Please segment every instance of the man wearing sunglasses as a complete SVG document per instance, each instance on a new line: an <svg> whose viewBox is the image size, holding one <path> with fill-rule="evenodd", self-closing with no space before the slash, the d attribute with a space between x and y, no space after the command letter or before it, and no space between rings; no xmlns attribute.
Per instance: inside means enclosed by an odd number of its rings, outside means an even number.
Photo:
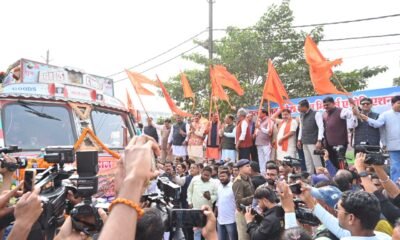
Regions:
<svg viewBox="0 0 400 240"><path fill-rule="evenodd" d="M355 123L354 136L354 146L358 145L363 142L369 145L374 145L379 146L380 142L380 133L379 128L375 128L369 125L367 121L364 121L359 117ZM369 98L363 98L360 103L361 106L360 113L372 119L378 119L379 115L379 114L374 112L371 110L373 105L371 99ZM356 108L354 108L353 113L354 111L354 115L359 116L359 115Z"/></svg>

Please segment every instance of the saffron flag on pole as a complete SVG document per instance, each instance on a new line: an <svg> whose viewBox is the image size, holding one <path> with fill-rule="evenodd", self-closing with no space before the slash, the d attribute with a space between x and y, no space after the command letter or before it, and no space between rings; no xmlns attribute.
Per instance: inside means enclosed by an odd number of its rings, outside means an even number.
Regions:
<svg viewBox="0 0 400 240"><path fill-rule="evenodd" d="M211 95L212 99L213 97L218 99L220 100L227 101L229 104L229 98L225 91L224 90L221 84L216 80L215 71L213 67L214 66L210 66L210 71L211 89Z"/></svg>
<svg viewBox="0 0 400 240"><path fill-rule="evenodd" d="M139 73L130 71L131 75L135 78L135 80L141 84L148 84L152 85L156 87L158 87L158 83L155 81L151 80L145 76Z"/></svg>
<svg viewBox="0 0 400 240"><path fill-rule="evenodd" d="M161 89L163 93L165 99L171 110L171 111L180 116L185 117L191 117L192 115L192 114L185 112L178 108L170 96L165 87L158 77L157 75L157 79L158 85Z"/></svg>
<svg viewBox="0 0 400 240"><path fill-rule="evenodd" d="M305 58L310 68L309 70L310 74L311 81L313 85L315 92L320 95L327 94L348 94L338 90L337 89L330 80L333 74L332 67L338 65L342 63L342 59L337 59L333 61L327 61L319 50L317 46L310 36L307 36L305 42L304 50L305 54Z"/></svg>
<svg viewBox="0 0 400 240"><path fill-rule="evenodd" d="M214 77L219 84L225 87L227 87L231 89L241 96L244 94L244 90L241 87L239 82L236 77L227 70L225 66L219 65L214 65Z"/></svg>
<svg viewBox="0 0 400 240"><path fill-rule="evenodd" d="M289 97L284 86L281 81L277 72L273 65L272 61L269 58L268 63L268 72L266 81L264 86L263 93L263 99L278 103L278 104L282 110L283 109L285 103L289 103Z"/></svg>
<svg viewBox="0 0 400 240"><path fill-rule="evenodd" d="M154 93L149 90L146 88L142 86L142 83L143 79L138 79L136 74L133 73L127 70L125 70L135 90L138 95L147 95L154 96ZM151 81L150 79L149 81Z"/></svg>
<svg viewBox="0 0 400 240"><path fill-rule="evenodd" d="M194 98L195 96L192 90L188 80L185 74L185 73L182 72L180 78L181 76L181 80L184 96L184 98Z"/></svg>

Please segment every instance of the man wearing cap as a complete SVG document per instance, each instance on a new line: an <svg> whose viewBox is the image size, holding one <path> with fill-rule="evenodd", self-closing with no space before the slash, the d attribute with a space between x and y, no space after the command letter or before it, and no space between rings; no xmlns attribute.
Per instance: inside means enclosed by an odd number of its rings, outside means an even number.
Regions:
<svg viewBox="0 0 400 240"><path fill-rule="evenodd" d="M324 126L323 121L322 114L310 108L309 103L305 98L298 103L298 111L301 113L300 118L300 124L297 145L298 149L303 149L306 165L307 170L309 174L313 174L315 169L322 166L322 164L320 156L314 154L315 149L321 150L322 146L322 141L324 133Z"/></svg>
<svg viewBox="0 0 400 240"><path fill-rule="evenodd" d="M256 134L255 143L257 150L258 156L261 174L265 175L266 167L266 163L270 160L271 150L271 139L272 133L273 127L272 129L273 122L268 119L268 112L264 109L260 112L259 123L257 123L256 127L255 136Z"/></svg>
<svg viewBox="0 0 400 240"><path fill-rule="evenodd" d="M253 144L253 140L250 131L249 123L247 119L246 118L247 112L244 108L240 108L237 114L238 120L236 128L236 148L239 154L239 159L250 159L251 148Z"/></svg>
<svg viewBox="0 0 400 240"><path fill-rule="evenodd" d="M239 240L250 240L250 237L247 232L247 225L244 216L243 212L240 211L240 205L242 204L249 207L252 203L254 192L254 187L252 183L250 178L251 172L250 161L247 159L242 159L237 162L236 166L239 168L239 175L235 179L232 186L233 191L235 196L236 206L238 210L235 215Z"/></svg>
<svg viewBox="0 0 400 240"><path fill-rule="evenodd" d="M170 133L168 140L168 148L170 152L172 149L172 153L174 157L181 157L186 158L187 154L187 148L188 134L186 134L190 132L189 126L188 124L184 122L182 117L178 115L176 115L176 124L174 124Z"/></svg>
<svg viewBox="0 0 400 240"><path fill-rule="evenodd" d="M225 123L223 127L220 131L221 143L221 160L226 161L228 158L230 162L236 162L236 158L235 139L235 133L234 116L230 114L228 114L225 118L224 123Z"/></svg>
<svg viewBox="0 0 400 240"><path fill-rule="evenodd" d="M359 111L354 107L353 114L358 117L355 122L354 137L354 146L358 145L363 142L369 145L373 145L378 146L380 145L380 128L375 128L369 125L367 121L363 121L359 116ZM361 113L367 117L375 120L379 118L379 114L371 110L373 105L372 103L372 99L368 98L363 98L360 103L361 107ZM356 155L356 150L355 153Z"/></svg>
<svg viewBox="0 0 400 240"><path fill-rule="evenodd" d="M195 112L193 119L193 120L190 124L190 128L188 136L188 154L189 158L195 160L196 163L199 163L203 161L203 152L204 130L204 125L200 123L201 115L199 112Z"/></svg>

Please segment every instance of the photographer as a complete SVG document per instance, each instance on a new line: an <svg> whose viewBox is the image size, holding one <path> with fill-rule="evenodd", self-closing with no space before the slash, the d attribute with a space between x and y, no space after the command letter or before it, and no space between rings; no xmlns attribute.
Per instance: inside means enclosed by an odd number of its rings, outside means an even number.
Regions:
<svg viewBox="0 0 400 240"><path fill-rule="evenodd" d="M3 180L1 184L0 192L2 192L6 190L10 190L10 188L12 184L14 171L11 171L5 167L3 168L4 167L0 168L0 173L2 176ZM2 156L5 162L14 163L18 162L17 161L15 158L3 153L2 152Z"/></svg>
<svg viewBox="0 0 400 240"><path fill-rule="evenodd" d="M283 231L283 227L284 213L283 209L277 205L277 197L274 191L268 188L262 188L255 190L254 198L258 200L258 206L263 212L263 220L259 223L254 221L255 216L251 212L251 208L247 208L247 213L246 211L245 217L247 225L247 230L252 240L261 240L265 239L274 240L279 240L280 236Z"/></svg>
<svg viewBox="0 0 400 240"><path fill-rule="evenodd" d="M39 196L40 188L36 186L33 192L28 192L22 195L18 202L15 206L14 213L15 221L11 231L7 239L10 240L16 240L27 239L32 227L36 222L43 210L41 200ZM19 189L22 185L22 183L19 187L3 195L6 201L2 202L0 206L5 207L4 203L8 203L9 199L16 194L17 189Z"/></svg>
<svg viewBox="0 0 400 240"><path fill-rule="evenodd" d="M380 210L379 200L372 194L362 191L352 192L348 191L344 193L335 207L335 211L337 214L337 218L331 214L318 203L316 201L311 194L311 189L304 184L302 184L302 193L299 195L302 200L313 213L336 237L346 239L367 239L374 240L378 239L382 240L391 239L387 234L373 231L380 218L381 208Z"/></svg>
<svg viewBox="0 0 400 240"><path fill-rule="evenodd" d="M366 192L372 193L379 199L381 208L382 209L382 213L392 225L395 225L397 219L400 218L400 209L397 207L384 196L373 183L369 176L366 172L365 169L365 165L364 160L365 162L366 154L364 153L357 153L355 161L355 166L358 172L362 182L362 184ZM374 168L379 167L378 165L374 165Z"/></svg>

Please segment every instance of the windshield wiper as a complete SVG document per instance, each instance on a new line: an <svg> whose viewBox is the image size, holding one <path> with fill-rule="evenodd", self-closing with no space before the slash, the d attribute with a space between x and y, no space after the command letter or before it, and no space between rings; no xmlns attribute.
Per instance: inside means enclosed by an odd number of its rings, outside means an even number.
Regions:
<svg viewBox="0 0 400 240"><path fill-rule="evenodd" d="M59 121L61 121L61 119L55 117L47 114L45 113L40 112L29 106L28 105L29 103L22 101L18 101L21 106L30 110L25 110L25 111L33 114L40 117L49 119ZM35 105L34 103L33 105Z"/></svg>

